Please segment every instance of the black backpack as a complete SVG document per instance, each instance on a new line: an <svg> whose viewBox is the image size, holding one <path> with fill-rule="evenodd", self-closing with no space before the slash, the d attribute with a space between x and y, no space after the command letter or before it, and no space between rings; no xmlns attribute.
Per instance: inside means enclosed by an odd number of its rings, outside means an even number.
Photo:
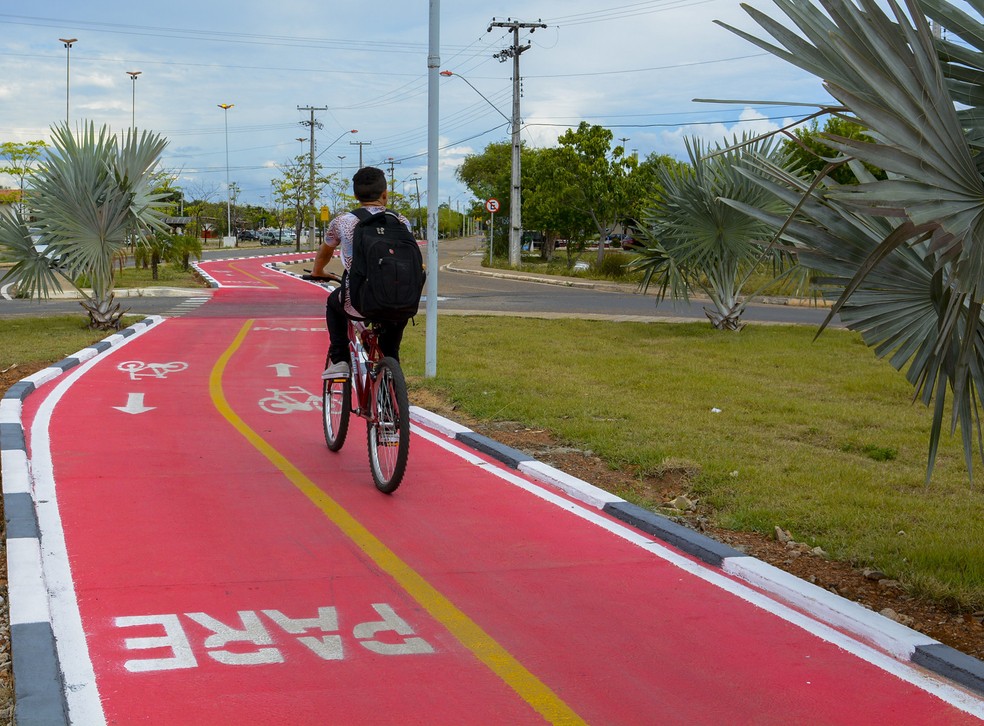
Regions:
<svg viewBox="0 0 984 726"><path fill-rule="evenodd" d="M360 219L354 229L352 265L347 276L351 303L368 320L400 322L408 320L417 314L425 277L422 254L414 236L396 214L388 210L375 214L364 208L358 208L352 212Z"/></svg>

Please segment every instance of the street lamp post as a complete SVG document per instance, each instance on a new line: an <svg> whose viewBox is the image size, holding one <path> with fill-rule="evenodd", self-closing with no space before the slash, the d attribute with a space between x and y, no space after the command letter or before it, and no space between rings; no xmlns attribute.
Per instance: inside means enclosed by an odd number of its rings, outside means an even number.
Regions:
<svg viewBox="0 0 984 726"><path fill-rule="evenodd" d="M226 167L227 205L227 234L223 243L224 246L234 246L229 242L232 237L231 218L231 187L229 177L229 160L228 137L228 110L234 106L234 104L217 104L218 107L223 109L225 122L225 145Z"/></svg>
<svg viewBox="0 0 984 726"><path fill-rule="evenodd" d="M69 108L70 86L70 52L72 45L78 40L75 38L60 38L59 40L63 43L66 50L66 127L69 123Z"/></svg>
<svg viewBox="0 0 984 726"><path fill-rule="evenodd" d="M127 71L126 73L132 78L132 100L131 123L131 129L135 134L135 89L137 76L141 74L141 71Z"/></svg>

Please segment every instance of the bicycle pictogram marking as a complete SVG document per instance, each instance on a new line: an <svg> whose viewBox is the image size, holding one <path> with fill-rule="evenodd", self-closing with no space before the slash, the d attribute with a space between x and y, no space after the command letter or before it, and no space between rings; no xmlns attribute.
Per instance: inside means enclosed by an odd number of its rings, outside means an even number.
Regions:
<svg viewBox="0 0 984 726"><path fill-rule="evenodd" d="M264 411L275 414L287 414L299 411L322 410L322 395L312 393L300 386L295 386L286 389L265 389L272 395L259 400L258 404Z"/></svg>
<svg viewBox="0 0 984 726"><path fill-rule="evenodd" d="M179 361L160 363L146 363L142 361L133 360L120 363L117 367L118 370L128 373L131 380L138 380L142 378L151 378L164 379L171 373L175 373L183 371L189 367L188 363Z"/></svg>

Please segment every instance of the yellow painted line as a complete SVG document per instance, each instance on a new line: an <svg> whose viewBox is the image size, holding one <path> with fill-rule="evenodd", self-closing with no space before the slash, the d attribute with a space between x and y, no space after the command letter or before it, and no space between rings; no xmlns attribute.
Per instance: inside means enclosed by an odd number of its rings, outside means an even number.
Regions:
<svg viewBox="0 0 984 726"><path fill-rule="evenodd" d="M274 288L277 288L278 286L251 273L241 268L235 263L230 262L229 265L230 269L234 269L238 272L261 283L266 286Z"/></svg>
<svg viewBox="0 0 984 726"><path fill-rule="evenodd" d="M245 339L255 321L249 320L244 325L230 346L219 358L210 374L209 389L213 404L226 420L275 466L302 492L348 537L373 560L378 567L396 580L401 587L483 663L495 673L526 702L549 722L556 724L581 724L585 723L561 698L535 676L479 626L399 557L264 439L250 428L232 409L224 396L222 380L226 366Z"/></svg>

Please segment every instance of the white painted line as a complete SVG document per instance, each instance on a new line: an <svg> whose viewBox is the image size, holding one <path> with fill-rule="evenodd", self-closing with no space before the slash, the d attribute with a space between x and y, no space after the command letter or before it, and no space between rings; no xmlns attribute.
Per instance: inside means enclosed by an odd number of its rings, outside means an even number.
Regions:
<svg viewBox="0 0 984 726"><path fill-rule="evenodd" d="M504 480L587 521L592 523L674 565L682 570L711 584L783 620L799 627L818 638L830 643L976 717L984 718L984 699L953 685L943 678L894 657L782 603L771 597L728 577L698 561L692 560L637 530L579 505L515 474L510 471L483 461L483 468ZM417 428L417 433L438 446L467 460L474 458L463 445Z"/></svg>
<svg viewBox="0 0 984 726"><path fill-rule="evenodd" d="M44 580L47 585L52 628L57 646L59 666L63 676L70 723L102 726L106 722L85 637L59 510L50 444L49 427L55 406L72 385L101 359L93 357L71 370L43 400L34 418L31 429L32 468L34 477L36 509L42 544L41 559ZM102 353L107 354L140 337L165 319L156 315L152 324L142 326L131 336L114 335L105 340L115 343Z"/></svg>
<svg viewBox="0 0 984 726"><path fill-rule="evenodd" d="M31 623L50 622L49 604L42 573L40 544L37 539L32 537L7 539L9 617L11 626Z"/></svg>
<svg viewBox="0 0 984 726"><path fill-rule="evenodd" d="M750 557L738 557L725 559L722 569L801 608L836 627L844 628L898 657L906 660L910 659L917 646L936 644L936 640L900 624L860 605L807 582L767 563Z"/></svg>

